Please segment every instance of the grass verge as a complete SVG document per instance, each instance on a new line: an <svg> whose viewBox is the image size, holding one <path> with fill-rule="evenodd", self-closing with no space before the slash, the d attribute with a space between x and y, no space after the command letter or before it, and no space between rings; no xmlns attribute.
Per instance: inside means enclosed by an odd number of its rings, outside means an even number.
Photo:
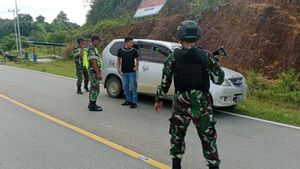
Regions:
<svg viewBox="0 0 300 169"><path fill-rule="evenodd" d="M246 102L239 105L230 111L235 113L268 120L297 126L300 126L300 106L297 104L289 103L282 101L277 101L273 99L263 97L253 94L248 97ZM75 78L75 66L73 60L59 60L49 63L34 63L32 62L16 64L9 62L8 65L16 67L24 68L28 69L60 75Z"/></svg>
<svg viewBox="0 0 300 169"><path fill-rule="evenodd" d="M23 62L16 64L12 62L8 62L6 63L7 65L16 67L28 69L33 70L50 73L58 75L66 76L68 77L75 78L75 65L73 61L71 60L58 60L48 63L41 63L27 62Z"/></svg>
<svg viewBox="0 0 300 169"><path fill-rule="evenodd" d="M273 121L291 125L300 126L300 108L292 104L286 104L286 103L270 101L266 99L257 97L255 96L252 96L248 97L246 102L239 105L235 107L232 111L233 113L240 114L267 120Z"/></svg>

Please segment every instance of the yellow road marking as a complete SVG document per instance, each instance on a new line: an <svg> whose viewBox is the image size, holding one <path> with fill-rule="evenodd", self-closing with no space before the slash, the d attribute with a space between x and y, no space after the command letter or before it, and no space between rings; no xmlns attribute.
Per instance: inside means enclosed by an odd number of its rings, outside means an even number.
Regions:
<svg viewBox="0 0 300 169"><path fill-rule="evenodd" d="M2 94L0 94L0 98L2 98L16 105L32 112L42 117L58 124L72 130L92 139L97 141L110 147L133 157L141 160L151 165L160 169L170 169L170 167L157 161L144 156L134 151L105 139L98 136L92 133L75 126L59 119L49 115L45 113L35 109L22 103L8 97Z"/></svg>

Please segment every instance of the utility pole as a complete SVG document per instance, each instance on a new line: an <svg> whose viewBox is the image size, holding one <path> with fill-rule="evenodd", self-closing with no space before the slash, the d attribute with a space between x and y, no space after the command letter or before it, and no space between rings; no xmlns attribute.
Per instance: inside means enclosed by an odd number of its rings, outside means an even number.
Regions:
<svg viewBox="0 0 300 169"><path fill-rule="evenodd" d="M16 50L17 56L19 53L18 38L17 32L16 21L15 14L15 10L13 9L14 10L9 10L8 8L8 11L13 13L14 21L15 36L16 40Z"/></svg>
<svg viewBox="0 0 300 169"><path fill-rule="evenodd" d="M22 46L21 42L20 31L19 18L18 13L17 0L15 0L15 8L17 20L17 24L18 32L19 44L20 54L22 57Z"/></svg>

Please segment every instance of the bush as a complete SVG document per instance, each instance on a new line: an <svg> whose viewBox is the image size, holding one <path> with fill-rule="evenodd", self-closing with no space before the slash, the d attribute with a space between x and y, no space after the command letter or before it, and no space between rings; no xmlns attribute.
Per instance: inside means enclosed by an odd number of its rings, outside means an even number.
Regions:
<svg viewBox="0 0 300 169"><path fill-rule="evenodd" d="M268 90L270 86L269 85L270 81L268 80L260 74L256 73L253 71L248 71L247 73L246 71L246 76L248 87L248 94L249 96L253 95L260 96L264 96L263 91Z"/></svg>
<svg viewBox="0 0 300 169"><path fill-rule="evenodd" d="M273 91L272 95L279 100L286 102L295 104L300 105L300 91L299 74L295 74L297 73L293 70L290 70L290 71L282 73L278 75L278 79L276 80L274 85L272 87L272 91Z"/></svg>
<svg viewBox="0 0 300 169"><path fill-rule="evenodd" d="M290 71L283 73L279 74L277 82L275 86L274 86L276 90L283 92L295 92L300 91L299 78L299 76L300 74L295 74L297 73L293 70L290 70Z"/></svg>
<svg viewBox="0 0 300 169"><path fill-rule="evenodd" d="M278 75L278 79L274 80L269 80L260 74L250 71L246 73L246 77L248 86L248 95L251 96L256 96L270 100L288 103L288 104L292 104L298 106L300 106L300 89L299 74L296 74L295 71L291 70L290 71L282 73Z"/></svg>
<svg viewBox="0 0 300 169"><path fill-rule="evenodd" d="M75 44L69 44L65 47L64 54L64 58L67 59L73 59L73 51L75 46L73 45Z"/></svg>

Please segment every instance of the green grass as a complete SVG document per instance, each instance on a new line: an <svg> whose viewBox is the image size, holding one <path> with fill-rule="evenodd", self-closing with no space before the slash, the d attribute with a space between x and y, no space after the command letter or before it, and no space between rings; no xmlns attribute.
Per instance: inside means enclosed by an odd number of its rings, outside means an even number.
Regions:
<svg viewBox="0 0 300 169"><path fill-rule="evenodd" d="M296 104L292 102L288 102L281 100L277 100L276 98L272 98L271 96L267 97L266 95L260 95L257 93L262 91L257 91L253 89L254 87L250 88L254 83L249 78L249 95L246 102L237 106L232 110L235 113L255 117L259 118L273 121L293 125L300 126L300 108L299 104ZM18 67L39 71L44 72L75 78L75 66L73 60L58 60L53 62L44 64L42 63L34 63L32 62L16 64L9 62L8 65ZM271 90L270 88L265 90Z"/></svg>
<svg viewBox="0 0 300 169"><path fill-rule="evenodd" d="M283 102L279 102L271 101L268 99L261 98L254 96L250 96L245 103L239 105L233 109L233 113L235 113L259 118L273 121L292 125L300 126L300 108L297 106L293 104L288 104Z"/></svg>
<svg viewBox="0 0 300 169"><path fill-rule="evenodd" d="M44 72L50 73L58 75L66 76L68 77L75 78L75 65L73 61L74 60L57 60L50 63L40 63L28 62L24 62L17 64L16 64L12 62L7 62L7 65L34 70Z"/></svg>

